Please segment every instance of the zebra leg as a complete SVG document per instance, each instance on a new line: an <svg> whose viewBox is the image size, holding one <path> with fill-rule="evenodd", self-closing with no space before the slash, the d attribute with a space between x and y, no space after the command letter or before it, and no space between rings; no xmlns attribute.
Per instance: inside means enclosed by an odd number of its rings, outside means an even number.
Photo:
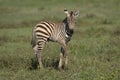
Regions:
<svg viewBox="0 0 120 80"><path fill-rule="evenodd" d="M67 46L65 46L64 50L65 48L65 67L67 70L68 66L68 53Z"/></svg>
<svg viewBox="0 0 120 80"><path fill-rule="evenodd" d="M61 48L60 58L59 62L59 66L58 67L60 71L62 67L63 57L64 55L63 48Z"/></svg>
<svg viewBox="0 0 120 80"><path fill-rule="evenodd" d="M42 66L42 62L41 58L42 54L41 56L41 50L38 49L38 45L34 45L36 46L32 49L36 52L35 53L36 57L39 64L38 68L41 68Z"/></svg>
<svg viewBox="0 0 120 80"><path fill-rule="evenodd" d="M38 50L36 56L38 60L39 65L38 68L43 68L42 61L42 54L41 50Z"/></svg>
<svg viewBox="0 0 120 80"><path fill-rule="evenodd" d="M64 55L65 57L65 68L69 67L68 66L68 54L67 45L65 43L61 43L62 48L61 49L62 55L62 59ZM61 62L62 60L60 55L60 62L59 63L60 65L61 63L61 65L58 66L60 67L58 68L60 69L62 67L62 63Z"/></svg>
<svg viewBox="0 0 120 80"><path fill-rule="evenodd" d="M37 53L36 55L38 60L39 66L37 67L42 68L43 68L42 59L42 50L44 46L44 44L46 43L42 42L38 44L37 50L36 54Z"/></svg>

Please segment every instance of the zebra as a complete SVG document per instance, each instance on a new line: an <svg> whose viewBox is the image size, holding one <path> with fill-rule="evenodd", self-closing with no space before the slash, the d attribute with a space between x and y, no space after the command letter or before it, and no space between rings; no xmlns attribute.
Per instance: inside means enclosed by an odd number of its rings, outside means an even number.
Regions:
<svg viewBox="0 0 120 80"><path fill-rule="evenodd" d="M39 66L39 68L42 68L43 67L42 62L42 52L43 48L46 43L46 42L51 41L59 43L61 47L60 59L59 60L58 69L61 70L62 66L63 59L65 56L65 66L67 69L68 65L68 52L67 43L70 41L73 34L76 21L76 19L79 13L78 11L71 11L69 14L68 10L65 9L64 12L66 14L66 18L60 23L49 22L47 21L42 21L36 25L33 29L32 35L32 39L31 41L32 47L35 53L38 60Z"/></svg>

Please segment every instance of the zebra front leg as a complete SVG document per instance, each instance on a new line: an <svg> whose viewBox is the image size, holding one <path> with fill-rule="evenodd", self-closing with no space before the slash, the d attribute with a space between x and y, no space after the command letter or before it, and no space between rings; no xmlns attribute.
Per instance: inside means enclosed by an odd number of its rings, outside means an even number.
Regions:
<svg viewBox="0 0 120 80"><path fill-rule="evenodd" d="M59 63L59 70L61 70L63 63L62 65L63 59L63 57L65 52L63 48L61 46L61 50Z"/></svg>
<svg viewBox="0 0 120 80"><path fill-rule="evenodd" d="M61 71L63 59L63 53L60 53L60 55L59 66L58 67L60 71Z"/></svg>
<svg viewBox="0 0 120 80"><path fill-rule="evenodd" d="M65 66L66 70L68 67L68 54L67 45L65 43L61 43L62 47L61 49L61 53L59 65L59 69L61 69L62 65L62 59L64 55L65 57Z"/></svg>
<svg viewBox="0 0 120 80"><path fill-rule="evenodd" d="M64 47L65 53L65 68L68 69L68 52L66 44Z"/></svg>

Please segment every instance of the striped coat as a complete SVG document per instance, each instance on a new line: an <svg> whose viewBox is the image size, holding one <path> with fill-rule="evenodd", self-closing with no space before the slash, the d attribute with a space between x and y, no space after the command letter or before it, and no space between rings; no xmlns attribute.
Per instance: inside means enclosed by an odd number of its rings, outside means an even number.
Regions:
<svg viewBox="0 0 120 80"><path fill-rule="evenodd" d="M62 63L62 59L65 53L66 60L65 61L66 66L68 63L68 58L67 45L66 45L69 40L70 42L71 36L72 38L73 30L75 25L76 13L75 14L72 10L70 14L66 9L65 11L64 11L67 16L61 23L57 23L45 21L42 21L36 25L33 29L32 42L31 40L32 46L38 59L38 61L41 68L42 64L42 59L41 61L42 52L41 52L46 42L49 41L58 42L61 46L61 52L60 56L59 69L61 69Z"/></svg>
<svg viewBox="0 0 120 80"><path fill-rule="evenodd" d="M64 23L58 23L60 24L56 23L58 24L54 23L45 21L41 21L40 23L35 26L33 30L32 44L33 48L36 44L42 43L40 42L45 42L49 41L58 42L58 44L61 40L65 40L69 37L68 36L66 32L66 28L64 27L66 27Z"/></svg>

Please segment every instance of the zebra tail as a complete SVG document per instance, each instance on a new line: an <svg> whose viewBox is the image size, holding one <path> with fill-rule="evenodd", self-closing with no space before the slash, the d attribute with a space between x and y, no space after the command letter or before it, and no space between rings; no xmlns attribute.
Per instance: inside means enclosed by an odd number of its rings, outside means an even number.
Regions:
<svg viewBox="0 0 120 80"><path fill-rule="evenodd" d="M34 48L36 44L36 38L34 30L33 30L32 34L32 38L31 43L32 47Z"/></svg>

